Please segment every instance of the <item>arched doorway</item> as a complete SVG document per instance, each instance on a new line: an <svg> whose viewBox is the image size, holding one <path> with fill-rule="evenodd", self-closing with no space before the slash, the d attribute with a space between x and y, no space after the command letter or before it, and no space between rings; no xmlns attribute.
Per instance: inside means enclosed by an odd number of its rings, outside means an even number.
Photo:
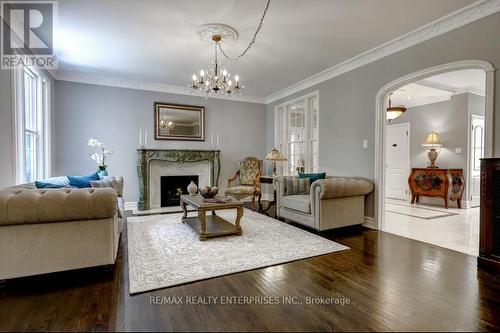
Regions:
<svg viewBox="0 0 500 333"><path fill-rule="evenodd" d="M479 69L484 70L486 79L485 94L485 134L484 157L492 157L494 149L493 134L494 83L494 67L488 62L476 60L465 60L441 65L422 70L418 72L407 75L391 82L386 85L379 90L376 96L375 144L375 225L377 229L382 230L384 225L385 199L385 190L386 178L385 180L386 132L387 128L386 113L388 95L392 92L406 85L432 76L452 71L464 69Z"/></svg>

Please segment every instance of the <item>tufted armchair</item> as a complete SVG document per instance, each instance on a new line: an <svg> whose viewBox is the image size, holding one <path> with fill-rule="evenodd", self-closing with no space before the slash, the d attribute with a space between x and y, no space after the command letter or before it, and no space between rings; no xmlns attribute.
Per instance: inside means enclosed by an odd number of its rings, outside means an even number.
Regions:
<svg viewBox="0 0 500 333"><path fill-rule="evenodd" d="M277 217L298 223L320 231L364 223L365 196L373 191L373 184L371 180L360 177L330 177L314 181L310 186L309 194L286 195L287 177L275 177L273 183L276 193L276 205L277 209L276 213Z"/></svg>
<svg viewBox="0 0 500 333"><path fill-rule="evenodd" d="M234 176L228 179L228 187L225 193L229 196L233 197L239 201L247 197L252 197L252 208L255 212L256 207L255 202L256 197L258 197L261 191L261 187L259 179L262 173L262 169L263 161L254 157L248 157L240 162L240 167ZM237 180L238 178L238 184L234 187L232 183Z"/></svg>

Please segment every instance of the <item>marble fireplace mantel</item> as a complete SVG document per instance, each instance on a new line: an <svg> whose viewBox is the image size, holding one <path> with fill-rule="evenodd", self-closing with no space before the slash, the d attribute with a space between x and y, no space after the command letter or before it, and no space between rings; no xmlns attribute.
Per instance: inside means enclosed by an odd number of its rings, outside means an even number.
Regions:
<svg viewBox="0 0 500 333"><path fill-rule="evenodd" d="M151 209L150 186L151 164L152 161L160 161L169 162L173 164L196 163L208 161L210 170L210 186L218 185L220 170L220 150L192 150L170 149L154 149L140 148L136 150L138 155L137 165L137 169L139 180L139 193L138 210L146 210Z"/></svg>

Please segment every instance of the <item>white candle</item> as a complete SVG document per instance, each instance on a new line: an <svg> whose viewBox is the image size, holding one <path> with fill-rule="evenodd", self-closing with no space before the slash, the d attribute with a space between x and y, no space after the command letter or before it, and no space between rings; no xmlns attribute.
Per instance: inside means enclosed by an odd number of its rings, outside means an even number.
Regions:
<svg viewBox="0 0 500 333"><path fill-rule="evenodd" d="M139 145L142 146L142 129L139 129Z"/></svg>
<svg viewBox="0 0 500 333"><path fill-rule="evenodd" d="M147 138L148 132L149 131L145 130L144 139L144 145L147 146Z"/></svg>
<svg viewBox="0 0 500 333"><path fill-rule="evenodd" d="M219 137L219 133L217 133L216 136L216 146L219 147L220 142Z"/></svg>

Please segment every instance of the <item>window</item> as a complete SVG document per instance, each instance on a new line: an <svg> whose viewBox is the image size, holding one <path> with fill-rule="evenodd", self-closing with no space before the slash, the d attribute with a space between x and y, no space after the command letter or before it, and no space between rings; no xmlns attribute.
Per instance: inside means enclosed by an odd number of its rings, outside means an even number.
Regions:
<svg viewBox="0 0 500 333"><path fill-rule="evenodd" d="M319 163L319 152L318 93L314 93L280 105L275 108L275 138L276 146L288 159L286 166L282 166L281 173L287 175L293 175L299 172L317 172Z"/></svg>
<svg viewBox="0 0 500 333"><path fill-rule="evenodd" d="M50 96L50 82L42 72L31 67L21 66L14 70L14 76L15 106L14 110L15 152L15 161L16 183L22 183L31 182L49 176L50 172L49 122Z"/></svg>

